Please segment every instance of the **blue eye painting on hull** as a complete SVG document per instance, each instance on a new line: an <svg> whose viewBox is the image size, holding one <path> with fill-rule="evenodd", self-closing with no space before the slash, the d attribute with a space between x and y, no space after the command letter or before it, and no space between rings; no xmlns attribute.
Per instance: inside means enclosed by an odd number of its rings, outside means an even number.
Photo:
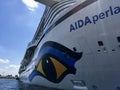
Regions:
<svg viewBox="0 0 120 90"><path fill-rule="evenodd" d="M51 41L47 41L49 42L44 43L39 52L38 59L39 61L35 69L31 74L29 77L29 80L32 81L32 79L36 76L41 76L54 83L59 83L63 80L66 75L71 74L75 74L76 72L75 64L76 62L77 61L81 59L83 53L81 51L80 53L76 52L75 52L60 44L56 42Z"/></svg>

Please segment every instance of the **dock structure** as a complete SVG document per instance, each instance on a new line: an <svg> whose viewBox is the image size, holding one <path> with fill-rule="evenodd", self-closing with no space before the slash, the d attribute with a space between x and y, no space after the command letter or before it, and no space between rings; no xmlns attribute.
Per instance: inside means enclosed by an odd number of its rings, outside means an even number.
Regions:
<svg viewBox="0 0 120 90"><path fill-rule="evenodd" d="M13 76L11 75L0 75L0 78L5 79L17 79L18 77L18 75Z"/></svg>

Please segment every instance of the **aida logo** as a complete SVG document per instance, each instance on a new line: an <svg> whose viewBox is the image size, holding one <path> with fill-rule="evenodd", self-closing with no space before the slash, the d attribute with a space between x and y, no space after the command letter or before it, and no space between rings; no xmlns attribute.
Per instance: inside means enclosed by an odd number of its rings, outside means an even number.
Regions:
<svg viewBox="0 0 120 90"><path fill-rule="evenodd" d="M97 15L97 14L91 17L90 16L86 16L84 19L80 19L74 23L72 24L70 24L70 32L74 31L88 25L92 24L96 25L94 24L97 24L98 21L102 20L115 15L120 14L120 6L115 6L117 7L110 6L106 11L102 12Z"/></svg>
<svg viewBox="0 0 120 90"><path fill-rule="evenodd" d="M30 80L30 81L36 76L40 76L45 78L50 81L54 83L58 83L62 81L66 75L71 74L76 74L76 70L75 65L76 62L81 59L82 55L82 52L79 53L75 52L74 52L66 47L62 45L55 42L50 42L52 41L48 42L47 42L41 47L38 58L39 60L39 62L36 68L32 73L29 78Z"/></svg>

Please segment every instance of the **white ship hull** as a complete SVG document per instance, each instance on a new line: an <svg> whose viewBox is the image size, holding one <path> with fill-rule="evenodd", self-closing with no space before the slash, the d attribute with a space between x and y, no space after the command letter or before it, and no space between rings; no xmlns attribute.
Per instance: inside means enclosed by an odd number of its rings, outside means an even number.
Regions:
<svg viewBox="0 0 120 90"><path fill-rule="evenodd" d="M71 90L69 89L91 90L120 90L120 0L92 0L80 1L78 0L77 3L73 3L70 8L63 12L62 13L60 18L56 18L53 24L49 25L51 26L44 29L43 35L36 46L35 47L34 56L33 56L31 61L24 71L20 74L20 80L24 81L25 82L42 86L44 86L62 89L66 89Z"/></svg>

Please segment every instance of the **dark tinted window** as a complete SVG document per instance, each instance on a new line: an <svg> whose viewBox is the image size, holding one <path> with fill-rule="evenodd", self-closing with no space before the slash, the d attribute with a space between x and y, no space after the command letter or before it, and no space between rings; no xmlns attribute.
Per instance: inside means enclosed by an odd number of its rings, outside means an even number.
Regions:
<svg viewBox="0 0 120 90"><path fill-rule="evenodd" d="M99 46L103 46L104 45L102 41L98 41L98 44Z"/></svg>
<svg viewBox="0 0 120 90"><path fill-rule="evenodd" d="M118 42L120 42L120 36L118 37L117 38Z"/></svg>

